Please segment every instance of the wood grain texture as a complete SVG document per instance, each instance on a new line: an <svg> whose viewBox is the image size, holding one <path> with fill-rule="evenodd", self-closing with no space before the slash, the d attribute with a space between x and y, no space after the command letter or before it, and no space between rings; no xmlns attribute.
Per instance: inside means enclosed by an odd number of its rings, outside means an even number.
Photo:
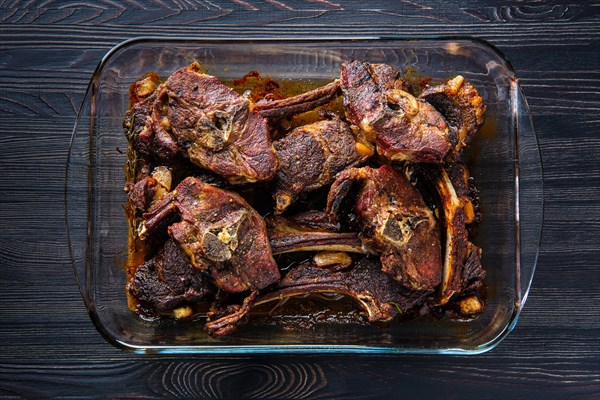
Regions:
<svg viewBox="0 0 600 400"><path fill-rule="evenodd" d="M255 0L62 0L3 0L0 9L0 397L219 398L429 398L551 398L595 399L600 398L600 201L600 3L538 1L529 3L496 0L459 2L427 1ZM76 113L93 70L106 51L122 40L142 35L213 37L305 37L329 35L448 35L473 36L490 41L503 51L516 69L533 114L544 166L545 206L543 241L537 270L530 296L515 331L496 349L484 355L467 357L431 356L221 356L217 357L137 355L118 350L105 342L89 320L69 265L64 222L63 182L68 142Z"/></svg>

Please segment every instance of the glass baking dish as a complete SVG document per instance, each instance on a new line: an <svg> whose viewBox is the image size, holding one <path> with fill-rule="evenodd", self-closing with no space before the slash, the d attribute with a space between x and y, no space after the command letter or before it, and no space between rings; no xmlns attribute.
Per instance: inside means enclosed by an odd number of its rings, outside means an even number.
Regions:
<svg viewBox="0 0 600 400"><path fill-rule="evenodd" d="M69 244L74 270L85 304L96 327L110 343L138 352L167 353L352 352L357 353L481 353L494 347L513 329L527 297L536 264L541 233L543 204L542 169L537 141L527 104L514 71L498 50L483 41L465 38L434 38L420 39L382 38L275 40L256 39L230 40L144 37L126 41L109 50L96 69L79 112L71 140L66 177L66 213ZM238 79L253 69L278 80L330 80L338 77L340 63L351 59L390 64L400 68L411 68L423 75L441 79L460 74L476 86L488 105L485 124L471 146L466 158L480 190L484 217L475 243L483 248L483 264L487 271L487 307L480 317L469 322L423 318L383 328L351 324L318 324L315 328L289 331L277 326L249 325L226 337L211 338L203 330L201 321L145 321L128 309L125 290L126 276L123 265L126 258L128 227L122 208L127 199L123 189L127 142L121 125L129 100L129 85L150 70L164 77L194 61L199 61L212 74L224 80Z"/></svg>

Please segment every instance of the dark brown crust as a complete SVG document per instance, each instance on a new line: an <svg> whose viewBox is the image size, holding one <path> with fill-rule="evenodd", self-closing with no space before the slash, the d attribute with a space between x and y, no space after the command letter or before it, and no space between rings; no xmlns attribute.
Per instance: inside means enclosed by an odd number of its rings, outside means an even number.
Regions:
<svg viewBox="0 0 600 400"><path fill-rule="evenodd" d="M418 97L428 102L438 111L443 115L447 122L451 132L452 149L446 157L446 162L452 162L456 160L462 151L471 141L475 134L483 124L486 107L482 98L474 87L460 75L442 84L426 88Z"/></svg>
<svg viewBox="0 0 600 400"><path fill-rule="evenodd" d="M342 251L358 253L364 253L364 249L361 241L356 233L351 232L341 233L318 228L312 228L308 226L299 224L280 216L271 215L266 218L270 243L273 254L279 254L291 252L308 251Z"/></svg>
<svg viewBox="0 0 600 400"><path fill-rule="evenodd" d="M405 288L381 271L379 263L374 259L363 258L351 268L345 271L320 268L308 263L304 263L292 268L282 280L274 287L274 291L259 296L254 292L244 300L242 305L227 306L223 309L216 309L209 313L209 321L205 328L212 336L220 336L228 334L247 322L252 307L294 296L318 293L333 293L342 294L356 300L358 305L365 311L369 322L388 321L400 315L408 313L428 296L432 292L426 291L416 291Z"/></svg>
<svg viewBox="0 0 600 400"><path fill-rule="evenodd" d="M153 197L158 184L158 182L152 177L148 176L140 180L134 185L128 187L128 196L130 201L138 210L142 212L146 212L150 206Z"/></svg>
<svg viewBox="0 0 600 400"><path fill-rule="evenodd" d="M138 267L135 274L126 287L129 292L142 306L146 312L165 313L183 305L196 303L207 298L214 293L214 287L210 282L210 278L208 274L193 267L186 256L173 240L168 240L155 257Z"/></svg>
<svg viewBox="0 0 600 400"><path fill-rule="evenodd" d="M199 73L196 66L191 66L174 72L159 90L158 99L167 99L161 103L166 110L167 123L162 119L154 122L163 125L167 125L181 147L185 148L187 155L193 163L215 172L224 177L232 184L270 180L277 171L278 163L270 138L266 120L253 110L253 104L247 99L241 96L212 76Z"/></svg>
<svg viewBox="0 0 600 400"><path fill-rule="evenodd" d="M480 289L483 285L483 281L486 275L486 273L481 263L481 255L482 249L470 243L467 250L468 254L462 271L461 282L461 292L466 292Z"/></svg>
<svg viewBox="0 0 600 400"><path fill-rule="evenodd" d="M388 275L382 272L378 261L368 258L363 258L347 271L338 271L316 267L309 263L302 264L290 270L286 276L276 285L276 290L257 299L257 304L295 295L324 292L331 293L339 293L354 298L366 312L370 322L381 321L387 321L399 315L407 312L430 292L410 290L402 286Z"/></svg>
<svg viewBox="0 0 600 400"><path fill-rule="evenodd" d="M156 91L132 105L128 111L123 125L127 136L139 156L146 160L154 161L158 163L176 164L181 162L180 148L172 137L155 123L156 116L154 116L157 97Z"/></svg>
<svg viewBox="0 0 600 400"><path fill-rule="evenodd" d="M249 296L244 299L242 305L237 305L229 306L225 311L224 315L220 316L220 312L211 311L208 315L208 321L205 326L205 330L212 336L224 336L236 330L238 326L244 325L248 320L248 315L253 305L255 300L258 295L258 291L253 291Z"/></svg>
<svg viewBox="0 0 600 400"><path fill-rule="evenodd" d="M327 212L314 210L310 210L285 217L290 221L298 225L316 229L334 232L341 232L341 226L339 222L332 220Z"/></svg>
<svg viewBox="0 0 600 400"><path fill-rule="evenodd" d="M469 229L473 229L481 222L482 218L479 199L479 192L475 184L474 180L465 164L457 162L446 166L446 171L453 186L456 194L461 202L465 215L465 222L468 226Z"/></svg>
<svg viewBox="0 0 600 400"><path fill-rule="evenodd" d="M445 230L445 242L443 277L439 292L441 304L445 304L455 292L461 292L461 278L464 264L466 259L468 242L468 233L466 227L466 221L463 206L458 197L450 179L445 169L440 166L433 173L433 183L439 195Z"/></svg>
<svg viewBox="0 0 600 400"><path fill-rule="evenodd" d="M236 193L228 191L209 185L194 177L188 177L179 184L174 191L169 193L154 208L144 215L144 228L149 231L160 225L161 221L177 211L182 221L173 224L168 228L168 232L190 258L192 265L200 269L210 268L217 285L225 291L233 293L261 289L277 281L280 277L278 268L272 257L264 221L257 212Z"/></svg>
<svg viewBox="0 0 600 400"><path fill-rule="evenodd" d="M361 240L370 252L380 255L383 271L387 273L406 286L421 290L432 290L441 282L442 268L440 252L439 230L432 213L416 190L405 177L389 166L383 166L377 169L367 167L350 169L341 173L332 186L328 197L327 210L334 218L339 211L340 200L347 195L353 182L361 186L354 202L354 212L357 216L361 232Z"/></svg>
<svg viewBox="0 0 600 400"><path fill-rule="evenodd" d="M357 61L342 64L341 81L347 118L366 132L376 144L378 153L391 160L402 160L418 162L440 163L452 146L448 137L448 128L444 119L431 105L415 98L407 91L407 87L401 80L399 72L389 65L364 63Z"/></svg>
<svg viewBox="0 0 600 400"><path fill-rule="evenodd" d="M283 139L278 140L274 144L280 163L280 168L274 180L274 187L275 213L280 214L293 202L300 193L314 190L333 182L337 174L345 169L361 163L365 158L358 154L353 133L348 124L338 118L334 118L302 126L295 129Z"/></svg>

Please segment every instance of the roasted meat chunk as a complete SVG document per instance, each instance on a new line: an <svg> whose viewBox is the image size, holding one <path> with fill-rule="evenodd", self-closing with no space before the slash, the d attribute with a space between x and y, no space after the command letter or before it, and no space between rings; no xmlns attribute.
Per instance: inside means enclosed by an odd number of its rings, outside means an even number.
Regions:
<svg viewBox="0 0 600 400"><path fill-rule="evenodd" d="M486 107L482 98L478 93L476 89L459 74L445 83L427 88L422 92L419 98L424 100L431 104L435 109L443 115L449 127L449 135L452 145L452 149L446 157L446 161L453 161L459 156L461 152L470 142L474 135L483 124Z"/></svg>
<svg viewBox="0 0 600 400"><path fill-rule="evenodd" d="M350 169L341 173L331 187L328 197L327 210L335 219L340 212L343 201L350 192L354 185L360 185L351 212L355 214L364 246L371 252L380 255L382 270L407 287L419 290L432 290L441 282L442 270L439 228L431 210L427 207L418 191L412 186L405 176L399 173L392 166L383 166L377 169L367 167Z"/></svg>
<svg viewBox="0 0 600 400"><path fill-rule="evenodd" d="M274 186L275 214L282 214L301 192L307 192L317 189L333 182L337 174L345 169L356 165L367 158L364 152L359 152L362 148L369 149L366 145L357 142L349 125L335 116L328 120L322 120L308 125L300 126L274 144L280 163L280 168L274 180Z"/></svg>
<svg viewBox="0 0 600 400"><path fill-rule="evenodd" d="M474 228L481 222L482 218L479 201L479 192L475 184L474 180L465 164L461 162L456 162L445 166L445 168L451 183L458 198L462 206L465 216L465 223L467 224L467 228Z"/></svg>
<svg viewBox="0 0 600 400"><path fill-rule="evenodd" d="M467 290L471 286L475 287L480 284L485 275L481 265L480 257L481 249L469 242L468 233L466 224L475 219L470 216L473 211L472 203L466 198L465 189L462 185L456 190L448 173L444 167L438 166L430 174L430 178L438 193L440 202L445 229L445 246L442 279L439 292L439 304L445 304L454 294ZM456 177L458 167L449 167ZM462 180L456 179L457 184L461 184ZM464 270L468 264L468 271Z"/></svg>
<svg viewBox="0 0 600 400"><path fill-rule="evenodd" d="M150 160L160 163L172 164L181 162L180 148L172 136L153 118L154 112L154 107L157 96L156 90L159 85L159 80L157 74L149 74L133 84L130 89L131 94L132 104L127 113L123 125L126 135L132 146L143 159Z"/></svg>
<svg viewBox="0 0 600 400"><path fill-rule="evenodd" d="M130 201L139 211L144 212L148 211L152 206L155 203L160 200L163 195L170 191L172 180L172 172L168 167L160 166L155 168L151 175L139 180L137 183L127 186L126 189Z"/></svg>
<svg viewBox="0 0 600 400"><path fill-rule="evenodd" d="M464 292L480 289L483 285L483 281L486 275L486 273L481 263L481 257L482 249L469 242L467 249L467 257L462 271L461 284L461 291Z"/></svg>
<svg viewBox="0 0 600 400"><path fill-rule="evenodd" d="M174 72L157 90L152 119L156 135L163 132L173 138L191 161L226 178L230 183L235 184L270 180L276 172L278 164L274 149L270 140L267 121L254 110L254 104L248 99L236 93L213 76L200 73L198 64L194 64Z"/></svg>
<svg viewBox="0 0 600 400"><path fill-rule="evenodd" d="M157 192L159 185L156 179L150 176L144 178L126 188L130 202L134 205L135 208L143 212L148 210Z"/></svg>
<svg viewBox="0 0 600 400"><path fill-rule="evenodd" d="M376 144L378 153L390 160L403 160L416 162L441 163L452 146L447 124L442 115L428 103L411 95L396 68L383 64L372 64L356 61L342 64L341 79L341 86L344 96L344 104L348 120L366 132Z"/></svg>
<svg viewBox="0 0 600 400"><path fill-rule="evenodd" d="M251 206L236 193L228 191L209 185L194 177L188 177L179 184L175 190L164 196L162 200L148 212L144 214L141 236L154 229L166 218L175 212L179 214L181 221L173 224L168 229L169 234L190 258L192 266L200 269L210 268L212 274L218 287L227 292L235 293L244 291L261 289L279 280L279 270L272 256L266 232L265 222Z"/></svg>
<svg viewBox="0 0 600 400"><path fill-rule="evenodd" d="M215 292L215 288L212 284L208 272L199 270L191 265L187 256L172 239L169 239L155 257L139 266L127 286L127 290L140 304L146 311L161 314L171 312L179 307L205 300Z"/></svg>

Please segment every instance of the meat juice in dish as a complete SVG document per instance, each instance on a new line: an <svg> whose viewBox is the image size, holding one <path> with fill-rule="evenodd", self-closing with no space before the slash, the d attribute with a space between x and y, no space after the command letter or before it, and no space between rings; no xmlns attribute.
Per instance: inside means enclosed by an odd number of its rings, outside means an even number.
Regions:
<svg viewBox="0 0 600 400"><path fill-rule="evenodd" d="M252 318L280 322L290 328L291 315L330 312L339 323L382 323L427 315L463 319L477 318L485 305L481 249L472 242L473 233L481 219L477 190L461 155L483 123L486 106L474 87L459 74L435 86L389 65L352 60L342 64L339 78L330 82L274 81L253 71L238 81L224 82L204 71L196 62L163 79L150 72L130 87L130 104L123 125L129 143L125 191L129 194L125 212L130 226L127 291L130 308L146 318L207 316L205 328L212 336L230 334Z"/></svg>

